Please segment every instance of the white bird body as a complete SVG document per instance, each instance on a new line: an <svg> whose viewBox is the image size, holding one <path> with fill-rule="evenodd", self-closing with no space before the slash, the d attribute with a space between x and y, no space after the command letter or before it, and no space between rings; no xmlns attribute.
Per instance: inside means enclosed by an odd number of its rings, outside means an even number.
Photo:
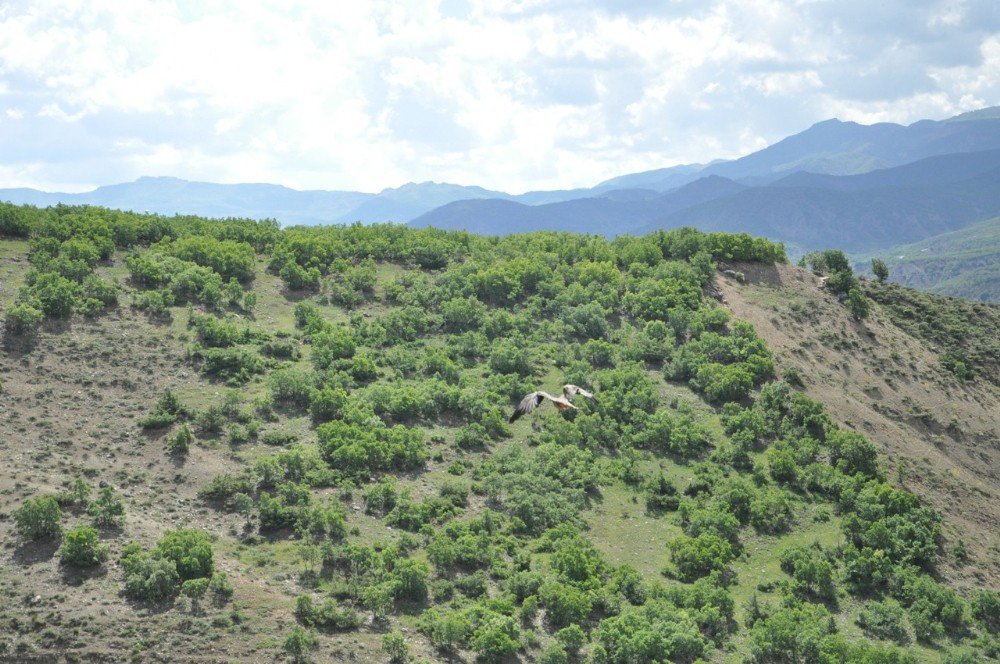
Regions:
<svg viewBox="0 0 1000 664"><path fill-rule="evenodd" d="M551 401L558 411L580 410L571 402L571 398L578 394L582 395L590 400L595 401L594 395L580 387L571 384L563 385L563 395L558 397L541 390L528 394L522 399L509 419L510 423L533 411L545 400Z"/></svg>

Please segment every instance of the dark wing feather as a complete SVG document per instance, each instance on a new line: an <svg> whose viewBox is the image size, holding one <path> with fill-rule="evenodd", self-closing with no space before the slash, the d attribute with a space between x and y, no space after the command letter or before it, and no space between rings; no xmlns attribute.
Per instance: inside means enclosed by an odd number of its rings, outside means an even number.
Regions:
<svg viewBox="0 0 1000 664"><path fill-rule="evenodd" d="M521 417L533 411L545 398L544 392L533 392L524 397L508 420L512 423Z"/></svg>

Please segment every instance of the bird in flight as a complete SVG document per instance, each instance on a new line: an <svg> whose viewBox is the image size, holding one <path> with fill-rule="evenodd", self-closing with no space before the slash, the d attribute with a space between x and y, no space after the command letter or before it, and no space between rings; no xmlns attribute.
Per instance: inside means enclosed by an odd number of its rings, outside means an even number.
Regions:
<svg viewBox="0 0 1000 664"><path fill-rule="evenodd" d="M522 399L509 419L509 423L512 423L521 417L533 411L546 399L552 402L558 411L573 410L579 410L570 400L578 394L583 396L593 402L597 401L592 393L576 385L566 384L563 388L563 396L556 397L544 391L531 392Z"/></svg>

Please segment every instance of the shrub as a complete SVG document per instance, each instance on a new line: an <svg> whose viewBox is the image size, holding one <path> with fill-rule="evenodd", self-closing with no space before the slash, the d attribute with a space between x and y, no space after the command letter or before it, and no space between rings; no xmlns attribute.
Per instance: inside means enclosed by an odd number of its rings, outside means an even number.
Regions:
<svg viewBox="0 0 1000 664"><path fill-rule="evenodd" d="M176 566L173 561L152 556L144 551L136 544L127 545L120 560L124 573L124 586L125 594L135 599L149 601L157 601L176 595L181 583Z"/></svg>
<svg viewBox="0 0 1000 664"><path fill-rule="evenodd" d="M216 597L222 600L227 600L233 595L234 591L232 584L229 580L228 575L224 572L215 572L209 583L208 590L213 593Z"/></svg>
<svg viewBox="0 0 1000 664"><path fill-rule="evenodd" d="M296 601L295 614L298 620L308 626L329 630L346 631L358 628L361 624L361 617L353 610L348 607L341 607L334 599L327 599L321 605L317 606L309 595L300 595Z"/></svg>
<svg viewBox="0 0 1000 664"><path fill-rule="evenodd" d="M676 510L679 504L680 497L677 490L676 486L661 473L658 477L647 485L645 492L645 498L647 510L654 512L668 510Z"/></svg>
<svg viewBox="0 0 1000 664"><path fill-rule="evenodd" d="M479 623L471 635L470 644L482 660L488 662L500 662L518 650L519 646L520 632L516 620L512 617L488 611L480 618Z"/></svg>
<svg viewBox="0 0 1000 664"><path fill-rule="evenodd" d="M877 258L873 258L871 263L872 271L879 282L885 282L888 277L889 273L888 267L884 261Z"/></svg>
<svg viewBox="0 0 1000 664"><path fill-rule="evenodd" d="M54 273L44 273L39 275L35 282L30 288L32 298L38 302L39 308L46 316L54 318L63 318L71 315L76 304L77 285L72 281Z"/></svg>
<svg viewBox="0 0 1000 664"><path fill-rule="evenodd" d="M15 303L8 308L5 317L5 329L8 333L16 335L24 335L35 331L42 321L44 314L33 306L23 303L19 304Z"/></svg>
<svg viewBox="0 0 1000 664"><path fill-rule="evenodd" d="M390 662L394 664L401 664L409 661L410 657L409 650L406 640L402 633L395 629L394 631L384 634L381 641L382 648L388 657Z"/></svg>
<svg viewBox="0 0 1000 664"><path fill-rule="evenodd" d="M108 545L99 543L97 532L94 528L87 526L79 526L67 531L64 536L62 546L58 552L62 563L68 565L76 567L93 567L107 559L109 549Z"/></svg>
<svg viewBox="0 0 1000 664"><path fill-rule="evenodd" d="M801 603L781 608L768 617L757 620L751 629L749 635L750 649L756 661L767 662L821 662L820 653L825 639L830 633L830 613L820 605Z"/></svg>
<svg viewBox="0 0 1000 664"><path fill-rule="evenodd" d="M973 615L984 627L987 630L994 633L1000 632L1000 593L990 590L980 590L974 596L972 604L972 611Z"/></svg>
<svg viewBox="0 0 1000 664"><path fill-rule="evenodd" d="M570 585L553 581L542 585L539 590L539 598L546 611L546 617L554 626L561 627L586 621L592 609L592 603L588 594Z"/></svg>
<svg viewBox="0 0 1000 664"><path fill-rule="evenodd" d="M180 591L183 596L196 600L203 598L209 588L210 579L203 577L187 580L182 583Z"/></svg>
<svg viewBox="0 0 1000 664"><path fill-rule="evenodd" d="M876 637L901 642L906 641L906 620L904 608L895 599L887 599L883 601L871 601L865 604L860 613L857 620L858 625L867 633Z"/></svg>
<svg viewBox="0 0 1000 664"><path fill-rule="evenodd" d="M836 595L834 584L834 568L818 548L801 546L788 549L782 552L780 556L781 569L793 577L793 589L797 592L829 600L835 599Z"/></svg>
<svg viewBox="0 0 1000 664"><path fill-rule="evenodd" d="M153 552L153 556L173 563L180 579L185 580L203 577L211 577L214 565L211 541L204 531L189 529L179 529L166 532L157 545Z"/></svg>
<svg viewBox="0 0 1000 664"><path fill-rule="evenodd" d="M702 655L706 646L706 640L688 611L680 609L663 600L651 600L640 607L626 606L618 616L606 618L600 622L593 634L595 645L592 650L592 660L597 664L614 664L626 662L630 664L656 664L667 661L692 661Z"/></svg>
<svg viewBox="0 0 1000 664"><path fill-rule="evenodd" d="M349 398L347 392L341 388L326 387L313 393L309 409L313 422L318 424L340 418Z"/></svg>
<svg viewBox="0 0 1000 664"><path fill-rule="evenodd" d="M295 626L283 644L283 649L292 659L295 663L305 662L309 651L314 650L318 647L318 641L315 635L310 631L304 630L299 626Z"/></svg>
<svg viewBox="0 0 1000 664"><path fill-rule="evenodd" d="M203 360L203 370L206 374L218 377L234 385L246 382L255 374L263 373L265 368L264 360L257 353L247 349L238 348L210 348L202 350L198 353Z"/></svg>
<svg viewBox="0 0 1000 664"><path fill-rule="evenodd" d="M124 504L119 494L110 485L100 489L97 499L92 502L89 508L89 513L93 517L95 525L102 528L119 527L122 522L125 512Z"/></svg>
<svg viewBox="0 0 1000 664"><path fill-rule="evenodd" d="M193 437L187 424L185 422L181 427L176 434L168 439L167 449L170 454L178 456L185 456L188 454Z"/></svg>
<svg viewBox="0 0 1000 664"><path fill-rule="evenodd" d="M722 571L732 560L734 556L731 544L725 539L714 533L701 533L696 537L682 536L674 539L668 545L672 560L677 569L678 576L682 581L691 582L714 571Z"/></svg>
<svg viewBox="0 0 1000 664"><path fill-rule="evenodd" d="M42 496L35 498L29 498L13 514L18 534L23 538L31 540L55 538L59 536L62 530L61 523L61 511L55 498L51 496Z"/></svg>
<svg viewBox="0 0 1000 664"><path fill-rule="evenodd" d="M750 523L761 533L776 534L784 532L789 528L792 520L792 507L788 495L785 491L774 488L767 488L758 492L750 505Z"/></svg>
<svg viewBox="0 0 1000 664"><path fill-rule="evenodd" d="M314 387L311 375L305 372L292 369L282 369L271 372L267 379L267 384L273 398L277 402L293 405L303 408L308 407Z"/></svg>
<svg viewBox="0 0 1000 664"><path fill-rule="evenodd" d="M867 318L870 312L870 304L867 298L861 292L858 288L852 287L849 291L847 296L846 305L851 314L858 320Z"/></svg>

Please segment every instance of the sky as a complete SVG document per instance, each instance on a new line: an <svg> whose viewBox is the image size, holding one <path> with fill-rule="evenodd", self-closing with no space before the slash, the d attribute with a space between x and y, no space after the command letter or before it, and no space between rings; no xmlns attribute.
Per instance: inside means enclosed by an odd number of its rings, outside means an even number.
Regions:
<svg viewBox="0 0 1000 664"><path fill-rule="evenodd" d="M866 123L940 119L1000 102L1000 3L995 0L597 0L503 0L256 2L138 0L34 1L4 0L0 5L0 186L74 192L154 174L216 182L272 182L296 188L376 191L415 180L474 184L510 192L588 186L619 174L747 154L830 117Z"/></svg>

